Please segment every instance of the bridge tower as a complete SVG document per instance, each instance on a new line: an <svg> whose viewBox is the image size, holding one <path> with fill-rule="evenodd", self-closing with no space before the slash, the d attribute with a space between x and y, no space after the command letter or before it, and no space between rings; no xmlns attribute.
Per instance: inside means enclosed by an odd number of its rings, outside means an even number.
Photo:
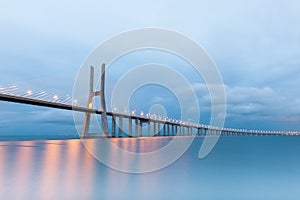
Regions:
<svg viewBox="0 0 300 200"><path fill-rule="evenodd" d="M97 96L100 96L100 106L101 106L100 110L102 110L101 119L102 124L101 125L103 134L108 135L108 131L107 114L106 104L105 97L105 64L102 64L101 69L101 74L100 91L95 91L94 93L94 68L92 65L90 68L90 75L89 92L89 96L87 106L90 110L93 106L93 98ZM89 130L91 114L90 112L86 112L85 114L84 121L81 134L81 137L86 137L89 132Z"/></svg>

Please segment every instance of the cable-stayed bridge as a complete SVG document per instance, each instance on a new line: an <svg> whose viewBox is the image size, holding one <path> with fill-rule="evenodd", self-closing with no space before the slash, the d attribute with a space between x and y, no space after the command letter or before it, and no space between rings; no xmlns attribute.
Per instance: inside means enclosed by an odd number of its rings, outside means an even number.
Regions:
<svg viewBox="0 0 300 200"><path fill-rule="evenodd" d="M90 75L90 88L88 101L86 105L80 105L79 101L73 98L69 95L58 95L55 90L45 91L47 90L41 90L35 91L30 89L24 88L24 85L13 85L6 87L0 86L0 101L19 103L65 110L71 110L85 113L84 121L81 134L81 137L95 137L95 134L91 135L89 132L91 114L101 115L102 132L108 137L124 137L123 128L124 119L126 119L128 130L126 137L161 136L217 136L221 135L228 136L259 135L300 135L300 132L292 131L276 131L254 130L239 129L218 127L214 127L202 124L173 119L167 117L149 113L145 114L142 111L139 115L133 111L125 112L107 111L106 106L104 93L105 79L105 67L103 64L102 68L101 83L101 87L100 91L94 91L94 68L91 66ZM97 109L93 108L93 97L100 96L102 109ZM107 118L111 117L111 129L108 128ZM143 124L147 124L147 134L143 133Z"/></svg>

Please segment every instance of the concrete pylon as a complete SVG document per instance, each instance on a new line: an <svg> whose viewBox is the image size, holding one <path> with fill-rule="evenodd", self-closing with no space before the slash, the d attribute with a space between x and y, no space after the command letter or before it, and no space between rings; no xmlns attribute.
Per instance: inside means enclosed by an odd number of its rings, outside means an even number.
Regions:
<svg viewBox="0 0 300 200"><path fill-rule="evenodd" d="M101 114L102 128L102 133L105 133L103 134L108 135L108 131L107 114L105 98L105 64L102 64L101 71L101 86L100 91L98 91L94 92L94 68L92 65L90 68L90 78L89 91L89 95L87 107L91 109L92 109L93 105L93 97L98 96L100 96L100 103L103 113ZM81 134L81 137L86 137L89 132L89 130L91 114L90 112L86 112L85 114L84 121Z"/></svg>
<svg viewBox="0 0 300 200"><path fill-rule="evenodd" d="M108 136L108 130L107 113L106 107L105 94L105 65L103 62L101 69L101 82L100 97L100 101L103 113L101 114L102 126L102 133L103 133Z"/></svg>
<svg viewBox="0 0 300 200"><path fill-rule="evenodd" d="M87 106L89 108L93 107L92 106L94 94L93 90L94 80L94 68L92 65L90 68L90 77L89 92L89 96ZM85 114L82 130L81 135L81 137L86 137L86 136L89 132L89 127L90 123L91 113L87 112Z"/></svg>

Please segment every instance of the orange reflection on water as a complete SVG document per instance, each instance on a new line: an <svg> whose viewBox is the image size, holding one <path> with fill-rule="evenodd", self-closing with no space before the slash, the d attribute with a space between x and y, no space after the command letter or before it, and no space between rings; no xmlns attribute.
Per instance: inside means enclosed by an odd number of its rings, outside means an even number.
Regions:
<svg viewBox="0 0 300 200"><path fill-rule="evenodd" d="M81 164L82 168L81 173L83 177L82 182L81 180L81 185L80 187L83 192L84 190L84 195L85 199L92 199L93 195L94 188L94 184L93 184L96 178L95 177L95 165L97 162L94 157L91 156L89 152L84 149L83 155L84 154L82 161L81 159Z"/></svg>
<svg viewBox="0 0 300 200"><path fill-rule="evenodd" d="M16 194L16 199L30 198L31 194L31 188L28 189L28 185L29 187L32 185L29 181L32 176L33 171L31 163L33 163L34 156L34 152L33 147L34 149L34 143L29 141L24 144L20 143L17 145L20 145L18 149L18 153L16 155L14 171L15 175L14 186L18 188L18 192Z"/></svg>
<svg viewBox="0 0 300 200"><path fill-rule="evenodd" d="M65 151L66 156L64 160L65 164L65 165L69 167L64 171L64 173L62 177L64 180L71 180L69 181L65 181L63 186L65 194L64 198L67 199L75 199L77 198L76 194L72 192L75 188L79 188L81 187L83 182L81 181L82 179L83 173L86 173L82 170L82 166L85 164L80 160L80 151L81 145L80 140L71 140L65 143L66 153Z"/></svg>
<svg viewBox="0 0 300 200"><path fill-rule="evenodd" d="M45 141L33 141L11 142L0 142L0 187L0 199L41 199L45 200L50 199L87 199L91 197L95 188L93 188L95 159L85 151L81 144L80 140L47 140Z"/></svg>
<svg viewBox="0 0 300 200"><path fill-rule="evenodd" d="M41 158L40 175L39 173L40 179L38 180L37 199L53 199L57 198L55 197L58 192L58 188L60 188L60 184L57 180L61 178L59 173L60 173L59 169L61 160L61 156L63 156L60 152L60 145L54 141L50 142L52 143L45 143L44 148L44 149L41 153L40 160Z"/></svg>
<svg viewBox="0 0 300 200"><path fill-rule="evenodd" d="M0 146L0 194L4 194L5 190L6 190L7 180L7 176L6 172L7 168L5 164L2 164L6 162L7 157L6 150L7 152L6 144L4 143L1 144L4 146Z"/></svg>
<svg viewBox="0 0 300 200"><path fill-rule="evenodd" d="M156 151L162 148L168 144L164 141L163 143L160 137L143 137L141 138L111 138L110 141L113 144L117 147L126 151L131 152L142 153L146 153Z"/></svg>

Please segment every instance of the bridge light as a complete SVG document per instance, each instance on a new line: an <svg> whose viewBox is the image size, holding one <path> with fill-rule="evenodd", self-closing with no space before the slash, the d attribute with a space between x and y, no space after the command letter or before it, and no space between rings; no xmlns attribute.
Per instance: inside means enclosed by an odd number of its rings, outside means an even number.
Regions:
<svg viewBox="0 0 300 200"><path fill-rule="evenodd" d="M75 105L79 103L78 102L75 98L73 101L73 102Z"/></svg>
<svg viewBox="0 0 300 200"><path fill-rule="evenodd" d="M89 109L92 109L92 103L89 103L88 106Z"/></svg>
<svg viewBox="0 0 300 200"><path fill-rule="evenodd" d="M142 112L141 110L141 116L145 115L144 114L143 110Z"/></svg>
<svg viewBox="0 0 300 200"><path fill-rule="evenodd" d="M58 98L57 94L56 96L55 94L53 97L54 100L57 100Z"/></svg>
<svg viewBox="0 0 300 200"><path fill-rule="evenodd" d="M32 91L30 90L28 90L27 93L28 95L32 95Z"/></svg>

